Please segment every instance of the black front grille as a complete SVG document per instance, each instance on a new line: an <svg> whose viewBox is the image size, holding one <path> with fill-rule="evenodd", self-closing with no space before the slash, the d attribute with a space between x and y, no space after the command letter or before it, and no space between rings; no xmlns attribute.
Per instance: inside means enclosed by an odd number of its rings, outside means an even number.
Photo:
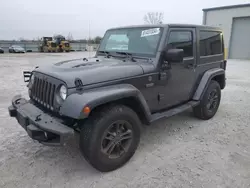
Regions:
<svg viewBox="0 0 250 188"><path fill-rule="evenodd" d="M41 78L35 77L33 86L31 92L31 98L37 102L38 103L52 110L53 110L54 104L54 99L56 87L56 85L51 83L46 80Z"/></svg>

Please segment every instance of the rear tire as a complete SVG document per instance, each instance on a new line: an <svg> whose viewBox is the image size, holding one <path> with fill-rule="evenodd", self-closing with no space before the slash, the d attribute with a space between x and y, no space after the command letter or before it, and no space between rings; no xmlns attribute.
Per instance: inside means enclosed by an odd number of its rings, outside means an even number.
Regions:
<svg viewBox="0 0 250 188"><path fill-rule="evenodd" d="M194 115L198 118L203 120L207 120L212 118L216 113L219 107L221 98L221 89L219 84L217 81L211 80L211 81L201 100L199 105L193 108Z"/></svg>
<svg viewBox="0 0 250 188"><path fill-rule="evenodd" d="M94 112L85 123L82 128L80 134L80 149L83 155L88 162L96 169L102 172L107 172L115 170L127 163L134 154L138 146L140 139L140 127L141 123L136 113L131 109L125 106L121 105L114 106L105 106L102 111Z"/></svg>

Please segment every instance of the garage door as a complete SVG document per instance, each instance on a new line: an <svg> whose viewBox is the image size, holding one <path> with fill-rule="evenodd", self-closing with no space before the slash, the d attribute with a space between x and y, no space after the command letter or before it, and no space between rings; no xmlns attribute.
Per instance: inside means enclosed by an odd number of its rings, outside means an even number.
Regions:
<svg viewBox="0 0 250 188"><path fill-rule="evenodd" d="M250 59L250 17L248 18L237 18L233 19L232 35L230 49L229 57L235 59Z"/></svg>

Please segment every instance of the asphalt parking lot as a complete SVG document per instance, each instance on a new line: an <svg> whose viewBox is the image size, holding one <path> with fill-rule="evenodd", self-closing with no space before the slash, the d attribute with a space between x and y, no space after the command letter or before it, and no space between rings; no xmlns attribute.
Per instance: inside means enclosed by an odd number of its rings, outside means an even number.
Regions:
<svg viewBox="0 0 250 188"><path fill-rule="evenodd" d="M32 53L28 54L0 54L0 174L0 188L32 188L37 187L45 188L49 187L62 188L86 188L91 187L100 188L123 188L127 187L158 188L182 187L213 188L219 187L238 188L250 188L250 89L250 61L228 60L226 89L222 93L222 101L218 112L214 118L208 121L201 121L193 117L191 112L187 112L169 119L157 122L143 131L140 145L134 157L123 167L113 172L107 173L101 173L93 169L83 158L75 141L64 147L47 147L31 140L15 120L9 117L7 109L11 99L16 94L27 96L26 85L23 81L22 70L32 70L36 65L53 63L62 60L81 57L88 57L92 53L80 52L53 54Z"/></svg>

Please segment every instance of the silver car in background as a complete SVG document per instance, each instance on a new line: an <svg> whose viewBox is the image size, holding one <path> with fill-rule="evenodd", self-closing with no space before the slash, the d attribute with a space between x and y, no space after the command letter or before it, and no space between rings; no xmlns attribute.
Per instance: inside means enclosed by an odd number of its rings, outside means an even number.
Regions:
<svg viewBox="0 0 250 188"><path fill-rule="evenodd" d="M9 53L25 53L25 49L22 47L17 45L13 45L9 47Z"/></svg>

